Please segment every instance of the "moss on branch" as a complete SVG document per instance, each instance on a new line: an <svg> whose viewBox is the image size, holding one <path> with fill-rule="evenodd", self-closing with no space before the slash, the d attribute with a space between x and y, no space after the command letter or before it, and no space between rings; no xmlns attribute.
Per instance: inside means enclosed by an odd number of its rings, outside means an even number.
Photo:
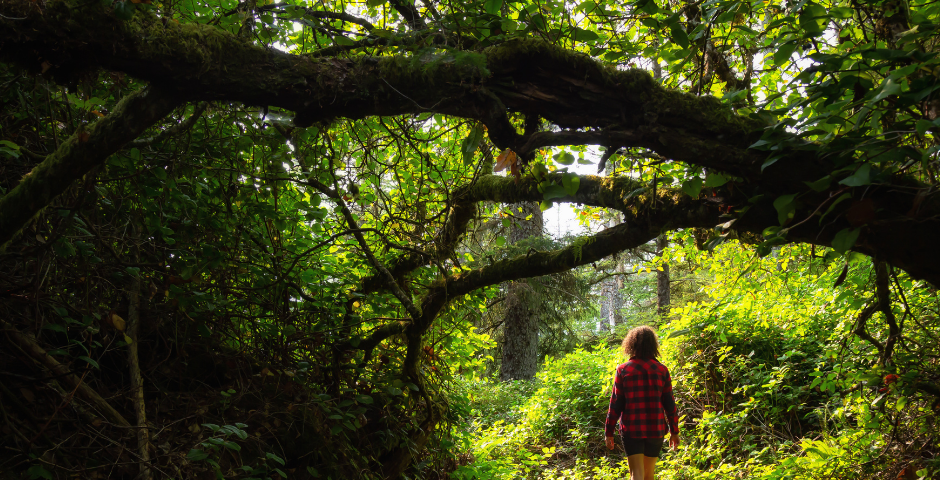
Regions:
<svg viewBox="0 0 940 480"><path fill-rule="evenodd" d="M158 89L146 88L126 97L116 105L110 114L75 132L54 152L48 156L28 174L9 192L0 199L0 248L4 248L9 241L38 213L56 197L67 189L73 181L80 178L150 126L171 112L179 104L175 97Z"/></svg>

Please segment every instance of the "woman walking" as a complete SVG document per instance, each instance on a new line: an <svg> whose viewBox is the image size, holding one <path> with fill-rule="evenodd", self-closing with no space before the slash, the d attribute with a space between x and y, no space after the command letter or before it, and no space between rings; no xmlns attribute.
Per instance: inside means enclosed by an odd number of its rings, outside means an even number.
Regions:
<svg viewBox="0 0 940 480"><path fill-rule="evenodd" d="M673 449L679 447L678 422L670 375L667 368L656 359L659 355L659 344L655 331L647 326L640 326L629 331L622 344L622 351L630 360L617 366L606 422L605 433L608 450L614 448L614 431L619 420L621 438L627 457L632 480L654 480L655 464L660 454L665 434L671 433L669 442Z"/></svg>

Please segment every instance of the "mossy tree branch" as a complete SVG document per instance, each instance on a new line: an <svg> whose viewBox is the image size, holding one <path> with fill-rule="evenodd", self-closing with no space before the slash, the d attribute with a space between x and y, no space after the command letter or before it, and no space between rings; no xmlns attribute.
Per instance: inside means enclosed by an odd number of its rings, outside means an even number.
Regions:
<svg viewBox="0 0 940 480"><path fill-rule="evenodd" d="M61 144L57 150L48 156L28 174L9 192L0 199L0 249L4 247L34 216L71 185L73 181L83 176L149 127L171 112L179 103L175 96L164 90L147 87L129 95L116 105L110 114L84 128L80 128Z"/></svg>
<svg viewBox="0 0 940 480"><path fill-rule="evenodd" d="M908 177L895 176L878 185L847 189L835 177L821 193L805 186L837 170L832 156L818 155L795 135L778 141L780 159L764 168L767 153L748 149L762 135L767 124L756 118L738 115L715 98L695 96L663 88L644 70L613 70L584 55L534 40L509 41L477 52L417 57L405 55L313 58L272 50L209 25L177 24L140 11L131 22L116 19L109 9L94 3L74 7L61 0L47 2L44 8L28 0L0 0L0 14L21 20L0 19L0 58L37 68L38 57L50 63L52 75L67 77L77 70L98 67L124 72L166 88L185 101L220 100L281 107L297 112L295 124L302 126L339 117L351 118L433 112L485 122L494 145L525 153L541 146L590 143L647 148L668 159L724 173L739 178L717 192L727 208L745 208L751 199L764 195L735 226L755 233L779 224L771 202L781 195L798 194L797 218L810 218L820 205L847 191L874 203L876 215L864 225L855 250L872 255L917 277L940 285L940 258L931 239L940 235L940 196ZM836 232L851 226L843 217L851 203L845 202L831 212L832 224L823 226L814 219L790 230L786 240L828 245ZM563 130L554 133L518 132L508 121L508 113L542 118Z"/></svg>

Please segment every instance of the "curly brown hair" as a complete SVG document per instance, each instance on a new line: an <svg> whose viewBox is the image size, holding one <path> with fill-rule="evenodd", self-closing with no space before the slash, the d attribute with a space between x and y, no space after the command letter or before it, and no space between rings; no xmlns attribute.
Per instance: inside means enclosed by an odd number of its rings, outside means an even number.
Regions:
<svg viewBox="0 0 940 480"><path fill-rule="evenodd" d="M650 326L642 325L634 328L630 330L624 339L621 346L623 352L628 358L635 357L643 359L651 359L659 357L659 342L655 331Z"/></svg>

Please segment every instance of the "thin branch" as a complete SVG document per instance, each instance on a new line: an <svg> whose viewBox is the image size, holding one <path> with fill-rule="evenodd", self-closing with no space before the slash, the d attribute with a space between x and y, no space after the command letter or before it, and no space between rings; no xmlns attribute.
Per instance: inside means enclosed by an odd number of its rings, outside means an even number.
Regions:
<svg viewBox="0 0 940 480"><path fill-rule="evenodd" d="M883 365L890 361L897 341L901 336L901 332L891 307L890 292L889 284L890 280L887 263L878 260L875 267L876 275L876 292L878 300L878 308L884 316L889 328L888 337L885 343L880 362Z"/></svg>
<svg viewBox="0 0 940 480"><path fill-rule="evenodd" d="M340 206L341 212L349 227L370 263L384 278L389 289L405 308L414 321L418 321L421 317L421 311L401 288L395 279L381 261L377 259L365 239L359 226L348 207L336 190L332 189L316 180L309 180L308 184L330 198Z"/></svg>
<svg viewBox="0 0 940 480"><path fill-rule="evenodd" d="M853 331L854 334L868 342L876 348L879 354L880 359L884 353L884 346L866 330L867 322L878 308L878 302L875 300L865 307L859 314L856 320L856 325Z"/></svg>
<svg viewBox="0 0 940 480"><path fill-rule="evenodd" d="M151 137L135 139L127 144L127 148L138 148L148 146L154 143L157 143L165 139L179 134L191 128L206 110L209 104L208 102L201 102L196 105L192 114L185 120L171 127L166 129Z"/></svg>
<svg viewBox="0 0 940 480"><path fill-rule="evenodd" d="M366 19L349 14L345 12L337 12L317 10L312 8L289 4L287 3L280 2L262 6L257 9L260 11L266 11L278 9L285 7L289 7L295 9L299 9L304 11L304 15L311 18L339 20L346 22L357 24L368 30L374 30L375 26ZM278 14L284 12L282 9Z"/></svg>
<svg viewBox="0 0 940 480"><path fill-rule="evenodd" d="M106 419L115 424L124 427L130 427L130 423L86 383L70 372L68 368L60 363L48 354L38 343L34 337L23 333L4 320L0 320L0 327L15 344L54 374L59 376L71 387L77 390L78 394L100 410Z"/></svg>

